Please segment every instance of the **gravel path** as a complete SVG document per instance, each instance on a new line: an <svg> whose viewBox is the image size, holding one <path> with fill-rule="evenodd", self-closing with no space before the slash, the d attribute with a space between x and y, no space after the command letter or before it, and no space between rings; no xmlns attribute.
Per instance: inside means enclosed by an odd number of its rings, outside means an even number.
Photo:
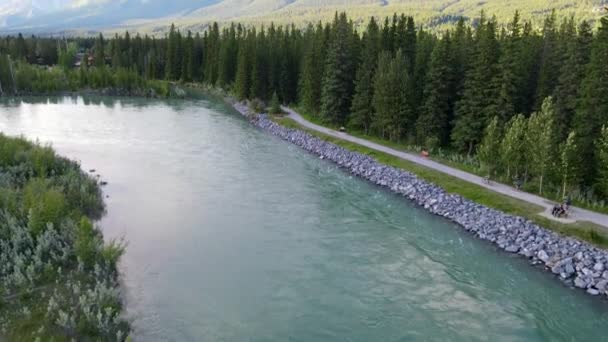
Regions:
<svg viewBox="0 0 608 342"><path fill-rule="evenodd" d="M543 207L545 210L539 215L565 223L571 223L575 221L586 221L608 228L608 215L594 212L580 208L572 207L571 212L570 219L567 220L555 218L550 214L555 202L539 196L517 190L512 187L499 183L493 182L490 184L486 184L483 178L473 174L457 169L453 168L418 155L401 151L341 132L317 125L305 119L298 113L287 107L282 108L288 115L288 117L305 127L327 135L335 137L392 155L441 172L477 185L501 194Z"/></svg>

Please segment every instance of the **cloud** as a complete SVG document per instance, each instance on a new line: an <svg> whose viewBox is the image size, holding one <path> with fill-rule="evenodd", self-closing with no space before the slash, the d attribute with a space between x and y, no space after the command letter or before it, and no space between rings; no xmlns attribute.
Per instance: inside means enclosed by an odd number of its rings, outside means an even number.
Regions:
<svg viewBox="0 0 608 342"><path fill-rule="evenodd" d="M111 2L111 0L72 0L72 2L70 5L71 8L79 8L94 5L100 5L106 3Z"/></svg>
<svg viewBox="0 0 608 342"><path fill-rule="evenodd" d="M0 2L0 17L12 15L21 13L32 7L32 1L14 0L9 0L6 2Z"/></svg>

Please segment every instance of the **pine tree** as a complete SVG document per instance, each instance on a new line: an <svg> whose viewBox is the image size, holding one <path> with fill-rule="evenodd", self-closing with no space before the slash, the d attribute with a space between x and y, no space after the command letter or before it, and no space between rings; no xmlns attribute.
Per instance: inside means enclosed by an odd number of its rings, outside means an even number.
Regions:
<svg viewBox="0 0 608 342"><path fill-rule="evenodd" d="M345 12L340 15L336 17L333 29L334 31L330 44L325 66L325 72L322 84L321 113L323 119L334 124L342 125L346 123L349 115L354 84L355 61L352 56L352 24L348 22Z"/></svg>
<svg viewBox="0 0 608 342"><path fill-rule="evenodd" d="M597 147L598 164L599 166L597 183L602 194L606 197L608 197L608 124L603 126L600 137L596 143Z"/></svg>
<svg viewBox="0 0 608 342"><path fill-rule="evenodd" d="M421 113L417 121L417 140L419 144L426 145L428 149L444 145L448 142L449 136L449 123L453 115L452 115L454 96L454 80L453 57L451 47L451 40L449 32L446 32L443 38L436 44L431 57L430 67L424 89L424 97L425 101L421 109Z"/></svg>
<svg viewBox="0 0 608 342"><path fill-rule="evenodd" d="M576 132L578 139L577 143L582 160L581 169L586 171L583 175L583 183L590 186L596 178L597 162L594 145L600 134L602 125L608 122L608 65L607 61L608 53L608 16L601 19L601 26L598 31L592 47L590 62L586 70L586 76L583 82L581 93L582 96L574 119L573 126Z"/></svg>
<svg viewBox="0 0 608 342"><path fill-rule="evenodd" d="M475 50L472 64L467 73L462 97L456 104L455 124L451 136L455 147L460 150L468 150L469 156L473 151L474 147L479 141L489 116L487 109L491 100L495 95L489 85L496 70L498 59L498 46L495 34L495 20L487 22L482 15L475 37Z"/></svg>
<svg viewBox="0 0 608 342"><path fill-rule="evenodd" d="M365 33L363 37L363 45L364 45L361 62L357 72L355 91L352 104L349 125L354 128L363 130L367 135L370 129L373 113L372 98L373 100L373 79L376 69L378 54L380 50L380 43L379 28L372 16L369 22Z"/></svg>
<svg viewBox="0 0 608 342"><path fill-rule="evenodd" d="M496 157L500 155L501 143L501 137L498 117L495 116L490 122L488 126L486 127L484 137L478 151L478 157L482 168L490 177L494 177L499 163L499 158Z"/></svg>
<svg viewBox="0 0 608 342"><path fill-rule="evenodd" d="M555 113L553 101L550 96L543 103L541 111L532 114L528 121L526 149L527 149L526 155L529 156L532 171L539 177L539 194L543 193L543 182L553 159L554 153L554 117Z"/></svg>

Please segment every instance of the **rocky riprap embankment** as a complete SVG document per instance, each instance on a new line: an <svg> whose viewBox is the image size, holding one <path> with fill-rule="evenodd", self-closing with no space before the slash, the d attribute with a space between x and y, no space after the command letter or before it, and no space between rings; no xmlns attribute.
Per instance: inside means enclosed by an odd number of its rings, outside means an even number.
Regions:
<svg viewBox="0 0 608 342"><path fill-rule="evenodd" d="M253 124L272 134L290 142L320 157L334 162L351 173L387 188L410 199L430 212L455 222L481 239L490 241L507 252L521 255L530 259L533 264L542 264L567 284L584 290L591 295L608 295L608 252L594 247L586 243L548 231L523 218L509 215L473 202L458 195L447 193L444 189L418 178L414 174L382 164L370 157L338 146L296 129L289 129L273 122L264 114L254 115L245 104L238 103L233 106L242 114L248 117Z"/></svg>

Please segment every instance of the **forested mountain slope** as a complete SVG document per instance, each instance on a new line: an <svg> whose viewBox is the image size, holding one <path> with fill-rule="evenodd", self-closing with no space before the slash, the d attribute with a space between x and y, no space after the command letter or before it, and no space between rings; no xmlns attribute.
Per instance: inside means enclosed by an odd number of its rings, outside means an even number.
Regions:
<svg viewBox="0 0 608 342"><path fill-rule="evenodd" d="M271 22L282 24L292 24L302 27L309 23L315 23L320 20L327 22L332 20L335 12L346 12L360 28L371 16L380 17L390 16L394 13L404 13L413 17L417 22L429 27L441 29L455 24L460 16L475 21L482 10L496 16L499 24L507 23L511 19L514 9L520 10L523 20L529 19L540 26L544 17L554 9L559 17L574 15L579 20L585 19L593 22L599 18L608 0L489 0L485 1L473 0L303 0L223 0L218 3L197 10L178 18L166 18L162 20L138 21L134 27L141 31L161 31L168 26L169 22L175 22L178 27L198 31L205 28L210 21L235 21L259 25Z"/></svg>
<svg viewBox="0 0 608 342"><path fill-rule="evenodd" d="M0 32L8 33L23 32L55 33L69 31L80 33L91 31L136 31L161 35L167 32L171 23L176 23L178 28L202 31L213 21L225 22L236 21L247 24L287 23L302 27L309 23L332 20L335 12L346 12L358 27L362 27L370 16L383 17L398 13L404 13L427 27L442 29L455 23L462 16L474 22L482 10L496 16L499 24L507 23L515 9L520 10L523 20L531 19L540 26L545 15L555 10L558 17L575 15L578 20L589 20L593 25L608 4L608 0L425 0L176 0L172 1L156 0L125 0L121 1L99 0L60 0L52 2L38 1L6 0L7 4L0 4Z"/></svg>

